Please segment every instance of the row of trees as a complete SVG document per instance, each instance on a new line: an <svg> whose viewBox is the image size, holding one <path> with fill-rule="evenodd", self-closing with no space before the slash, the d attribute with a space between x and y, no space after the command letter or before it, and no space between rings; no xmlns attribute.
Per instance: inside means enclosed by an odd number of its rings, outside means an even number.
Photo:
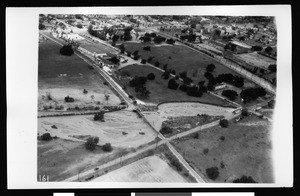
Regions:
<svg viewBox="0 0 300 196"><path fill-rule="evenodd" d="M88 150L93 151L95 150L97 145L99 141L99 137L90 137L86 140L85 144L85 148ZM111 152L113 149L110 143L105 143L102 147L101 145L102 150L107 152Z"/></svg>

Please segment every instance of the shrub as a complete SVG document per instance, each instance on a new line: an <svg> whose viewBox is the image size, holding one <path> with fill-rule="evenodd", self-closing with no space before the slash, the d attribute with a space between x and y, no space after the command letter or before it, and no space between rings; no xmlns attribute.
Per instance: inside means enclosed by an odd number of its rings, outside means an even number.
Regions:
<svg viewBox="0 0 300 196"><path fill-rule="evenodd" d="M89 137L86 142L85 145L86 149L91 151L95 150L96 146L99 141L99 138L97 137Z"/></svg>
<svg viewBox="0 0 300 196"><path fill-rule="evenodd" d="M199 133L195 133L193 137L195 139L199 139Z"/></svg>
<svg viewBox="0 0 300 196"><path fill-rule="evenodd" d="M84 94L87 94L88 92L85 88L83 91Z"/></svg>
<svg viewBox="0 0 300 196"><path fill-rule="evenodd" d="M74 52L71 45L64 45L60 50L60 54L68 56L71 56Z"/></svg>
<svg viewBox="0 0 300 196"><path fill-rule="evenodd" d="M247 176L243 175L242 177L237 179L233 180L233 183L257 183L251 176Z"/></svg>
<svg viewBox="0 0 300 196"><path fill-rule="evenodd" d="M151 47L149 46L145 46L144 45L143 50L147 51L151 51Z"/></svg>
<svg viewBox="0 0 300 196"><path fill-rule="evenodd" d="M154 80L155 79L155 75L152 73L150 73L147 75L147 79L150 80Z"/></svg>
<svg viewBox="0 0 300 196"><path fill-rule="evenodd" d="M45 25L41 23L39 23L39 30L41 30L45 29Z"/></svg>
<svg viewBox="0 0 300 196"><path fill-rule="evenodd" d="M66 97L65 98L65 102L74 102L75 101L74 98L68 96Z"/></svg>
<svg viewBox="0 0 300 196"><path fill-rule="evenodd" d="M141 64L146 64L146 59L142 59L141 62Z"/></svg>
<svg viewBox="0 0 300 196"><path fill-rule="evenodd" d="M131 57L131 53L132 52L128 51L126 52L128 57Z"/></svg>
<svg viewBox="0 0 300 196"><path fill-rule="evenodd" d="M102 146L102 150L107 152L111 152L113 149L110 143L107 143Z"/></svg>
<svg viewBox="0 0 300 196"><path fill-rule="evenodd" d="M218 167L210 167L212 168L208 168L207 167L206 172L207 175L210 179L215 180L219 175Z"/></svg>
<svg viewBox="0 0 300 196"><path fill-rule="evenodd" d="M220 136L220 140L223 141L225 140L225 136Z"/></svg>
<svg viewBox="0 0 300 196"><path fill-rule="evenodd" d="M206 148L204 149L203 150L203 154L206 154L210 151L208 150L210 149Z"/></svg>
<svg viewBox="0 0 300 196"><path fill-rule="evenodd" d="M45 141L49 141L52 140L52 135L51 137L50 133L45 133L41 135L41 140Z"/></svg>
<svg viewBox="0 0 300 196"><path fill-rule="evenodd" d="M219 125L220 123L220 126L225 128L228 127L229 123L227 119L221 119Z"/></svg>
<svg viewBox="0 0 300 196"><path fill-rule="evenodd" d="M149 56L147 60L148 63L152 63L151 62L154 57L153 56Z"/></svg>

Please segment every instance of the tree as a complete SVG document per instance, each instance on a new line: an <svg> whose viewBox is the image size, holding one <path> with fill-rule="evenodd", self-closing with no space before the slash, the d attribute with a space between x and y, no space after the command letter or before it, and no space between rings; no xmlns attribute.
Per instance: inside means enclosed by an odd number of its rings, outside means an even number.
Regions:
<svg viewBox="0 0 300 196"><path fill-rule="evenodd" d="M141 62L141 64L146 64L147 60L146 62L146 59L142 59Z"/></svg>
<svg viewBox="0 0 300 196"><path fill-rule="evenodd" d="M94 115L94 121L103 121L104 119L104 111L101 111L97 113Z"/></svg>
<svg viewBox="0 0 300 196"><path fill-rule="evenodd" d="M86 142L85 145L86 149L91 151L95 150L96 146L99 141L99 138L97 137L89 137Z"/></svg>
<svg viewBox="0 0 300 196"><path fill-rule="evenodd" d="M88 92L85 88L83 91L84 94L87 94Z"/></svg>
<svg viewBox="0 0 300 196"><path fill-rule="evenodd" d="M144 36L139 39L141 40L145 43L151 42L151 37L149 36Z"/></svg>
<svg viewBox="0 0 300 196"><path fill-rule="evenodd" d="M52 140L52 135L51 137L50 133L45 133L43 134L42 134L40 138L42 138L40 139L44 141L48 141Z"/></svg>
<svg viewBox="0 0 300 196"><path fill-rule="evenodd" d="M273 108L274 108L275 104L275 100L272 100L268 102L268 107Z"/></svg>
<svg viewBox="0 0 300 196"><path fill-rule="evenodd" d="M157 67L159 67L160 64L157 60L154 65Z"/></svg>
<svg viewBox="0 0 300 196"><path fill-rule="evenodd" d="M64 45L60 50L60 54L67 56L71 56L74 52L71 45Z"/></svg>
<svg viewBox="0 0 300 196"><path fill-rule="evenodd" d="M120 44L119 47L119 48L121 51L121 53L124 53L125 52L125 48L124 44Z"/></svg>
<svg viewBox="0 0 300 196"><path fill-rule="evenodd" d="M209 72L213 72L216 67L214 64L208 64L206 68L206 71Z"/></svg>
<svg viewBox="0 0 300 196"><path fill-rule="evenodd" d="M173 132L172 128L171 128L168 126L165 125L161 128L160 133L166 135L164 134L169 134Z"/></svg>
<svg viewBox="0 0 300 196"><path fill-rule="evenodd" d="M263 48L260 46L252 46L251 50L254 51L261 51Z"/></svg>
<svg viewBox="0 0 300 196"><path fill-rule="evenodd" d="M268 70L272 72L276 72L277 70L277 65L275 64L271 64L268 66Z"/></svg>
<svg viewBox="0 0 300 196"><path fill-rule="evenodd" d="M41 23L39 23L39 30L41 30L45 29L45 25Z"/></svg>
<svg viewBox="0 0 300 196"><path fill-rule="evenodd" d="M145 46L144 45L143 50L147 51L151 51L151 47L149 46Z"/></svg>
<svg viewBox="0 0 300 196"><path fill-rule="evenodd" d="M244 78L243 77L235 76L233 80L233 82L234 86L239 87L239 88L244 86Z"/></svg>
<svg viewBox="0 0 300 196"><path fill-rule="evenodd" d="M169 79L170 75L170 71L168 70L164 70L166 71L162 74L162 78L166 80L167 79Z"/></svg>
<svg viewBox="0 0 300 196"><path fill-rule="evenodd" d="M169 80L168 84L168 88L173 90L177 90L177 89L179 86L178 82L177 84L174 78L173 78Z"/></svg>
<svg viewBox="0 0 300 196"><path fill-rule="evenodd" d="M265 53L269 53L273 51L273 48L269 46L264 49Z"/></svg>
<svg viewBox="0 0 300 196"><path fill-rule="evenodd" d="M256 100L259 97L265 96L266 94L266 90L264 88L260 87L255 88L251 87L253 88L248 88L241 91L240 96L240 97L245 100L243 101L246 103L252 100Z"/></svg>
<svg viewBox="0 0 300 196"><path fill-rule="evenodd" d="M206 79L207 78L209 80L215 77L211 74L213 73L207 72L206 71L204 75Z"/></svg>
<svg viewBox="0 0 300 196"><path fill-rule="evenodd" d="M179 89L184 92L188 91L187 90L187 85L184 84L180 86Z"/></svg>
<svg viewBox="0 0 300 196"><path fill-rule="evenodd" d="M106 143L102 146L102 150L107 152L111 152L113 149L110 143Z"/></svg>
<svg viewBox="0 0 300 196"><path fill-rule="evenodd" d="M190 85L193 81L191 78L187 77L186 76L183 80L183 83L187 85Z"/></svg>
<svg viewBox="0 0 300 196"><path fill-rule="evenodd" d="M218 167L210 167L212 168L207 168L206 171L206 173L208 177L209 178L213 180L216 180L214 179L218 178L219 174Z"/></svg>
<svg viewBox="0 0 300 196"><path fill-rule="evenodd" d="M242 177L237 179L233 180L233 183L257 183L251 176L247 176L243 175Z"/></svg>
<svg viewBox="0 0 300 196"><path fill-rule="evenodd" d="M140 50L136 50L131 54L135 56L138 55L139 51Z"/></svg>
<svg viewBox="0 0 300 196"><path fill-rule="evenodd" d="M203 93L197 86L193 86L191 87L187 87L187 92L186 90L187 94L187 95L196 97L200 97L204 94Z"/></svg>
<svg viewBox="0 0 300 196"><path fill-rule="evenodd" d="M179 73L180 78L184 79L185 78L187 77L187 72L185 71Z"/></svg>
<svg viewBox="0 0 300 196"><path fill-rule="evenodd" d="M220 126L225 128L228 127L229 123L227 119L221 119L219 125L220 123Z"/></svg>
<svg viewBox="0 0 300 196"><path fill-rule="evenodd" d="M175 42L175 39L174 41L171 37L171 39L167 39L166 42L168 44L172 44L172 46Z"/></svg>
<svg viewBox="0 0 300 196"><path fill-rule="evenodd" d="M147 75L147 79L150 80L154 80L155 79L155 75L152 73L150 73Z"/></svg>
<svg viewBox="0 0 300 196"><path fill-rule="evenodd" d="M149 56L147 60L148 63L152 63L151 62L154 57L153 56Z"/></svg>
<svg viewBox="0 0 300 196"><path fill-rule="evenodd" d="M157 36L156 33L150 33L150 37L154 38L155 37Z"/></svg>
<svg viewBox="0 0 300 196"><path fill-rule="evenodd" d="M124 30L124 36L123 34L124 38L123 37L124 41L130 41L132 38L131 33L132 27L126 27Z"/></svg>
<svg viewBox="0 0 300 196"><path fill-rule="evenodd" d="M233 100L231 101L235 100L238 95L236 91L232 90L223 90L222 93L223 96L227 97L231 100Z"/></svg>
<svg viewBox="0 0 300 196"><path fill-rule="evenodd" d="M82 23L81 25L80 23L76 25L78 29L79 28L83 28Z"/></svg>

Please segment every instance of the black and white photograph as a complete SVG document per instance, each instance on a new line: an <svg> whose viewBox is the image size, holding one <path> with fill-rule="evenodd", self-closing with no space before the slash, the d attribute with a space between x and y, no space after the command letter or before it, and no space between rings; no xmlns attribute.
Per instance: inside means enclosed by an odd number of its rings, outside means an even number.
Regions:
<svg viewBox="0 0 300 196"><path fill-rule="evenodd" d="M280 93L288 96L292 78L280 78L280 70L284 72L291 67L291 60L280 55L292 55L280 43L285 36L290 40L290 35L280 35L282 21L280 13L260 12L251 14L242 11L244 6L216 11L202 7L199 11L194 7L176 7L175 11L159 12L147 7L132 9L119 8L115 11L104 9L93 10L72 8L34 9L34 35L30 40L36 39L32 50L28 49L27 53L34 53L33 72L24 77L29 78L33 77L34 85L28 94L32 94L31 106L35 112L30 116L32 123L30 131L20 125L23 130L31 134L29 141L35 150L31 151L33 174L30 179L43 187L50 183L63 182L82 184L112 185L130 183L129 187L150 182L153 187L174 184L198 186L210 185L235 186L242 184L248 186L274 186L279 182L277 173L284 172L276 166L278 158L291 155L292 143L292 126L279 127L282 113L287 118L292 118L289 110L290 100L284 103ZM285 131L286 137L277 136L276 129ZM287 143L286 151L275 149ZM21 92L17 97L27 96L25 89ZM277 109L282 107L289 111ZM281 137L283 144L278 143ZM287 169L287 175L292 173Z"/></svg>

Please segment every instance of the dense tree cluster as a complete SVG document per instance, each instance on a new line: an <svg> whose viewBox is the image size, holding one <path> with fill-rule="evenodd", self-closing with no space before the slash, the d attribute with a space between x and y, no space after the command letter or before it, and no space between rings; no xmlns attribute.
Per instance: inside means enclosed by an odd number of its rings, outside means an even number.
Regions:
<svg viewBox="0 0 300 196"><path fill-rule="evenodd" d="M231 100L233 100L231 101L235 100L238 95L236 91L232 90L223 90L222 93L222 95L227 97Z"/></svg>
<svg viewBox="0 0 300 196"><path fill-rule="evenodd" d="M98 137L89 137L86 142L85 145L86 149L91 151L95 150L97 143L98 145L99 139Z"/></svg>
<svg viewBox="0 0 300 196"><path fill-rule="evenodd" d="M243 175L242 177L237 179L233 180L233 183L257 183L251 176L247 176Z"/></svg>
<svg viewBox="0 0 300 196"><path fill-rule="evenodd" d="M253 100L255 100L259 97L265 96L266 95L266 91L265 89L261 87L255 87L257 88L252 87L254 88L248 88L241 91L240 96L244 101L245 103L249 102Z"/></svg>
<svg viewBox="0 0 300 196"><path fill-rule="evenodd" d="M260 46L252 46L251 50L254 51L261 51L263 48Z"/></svg>

